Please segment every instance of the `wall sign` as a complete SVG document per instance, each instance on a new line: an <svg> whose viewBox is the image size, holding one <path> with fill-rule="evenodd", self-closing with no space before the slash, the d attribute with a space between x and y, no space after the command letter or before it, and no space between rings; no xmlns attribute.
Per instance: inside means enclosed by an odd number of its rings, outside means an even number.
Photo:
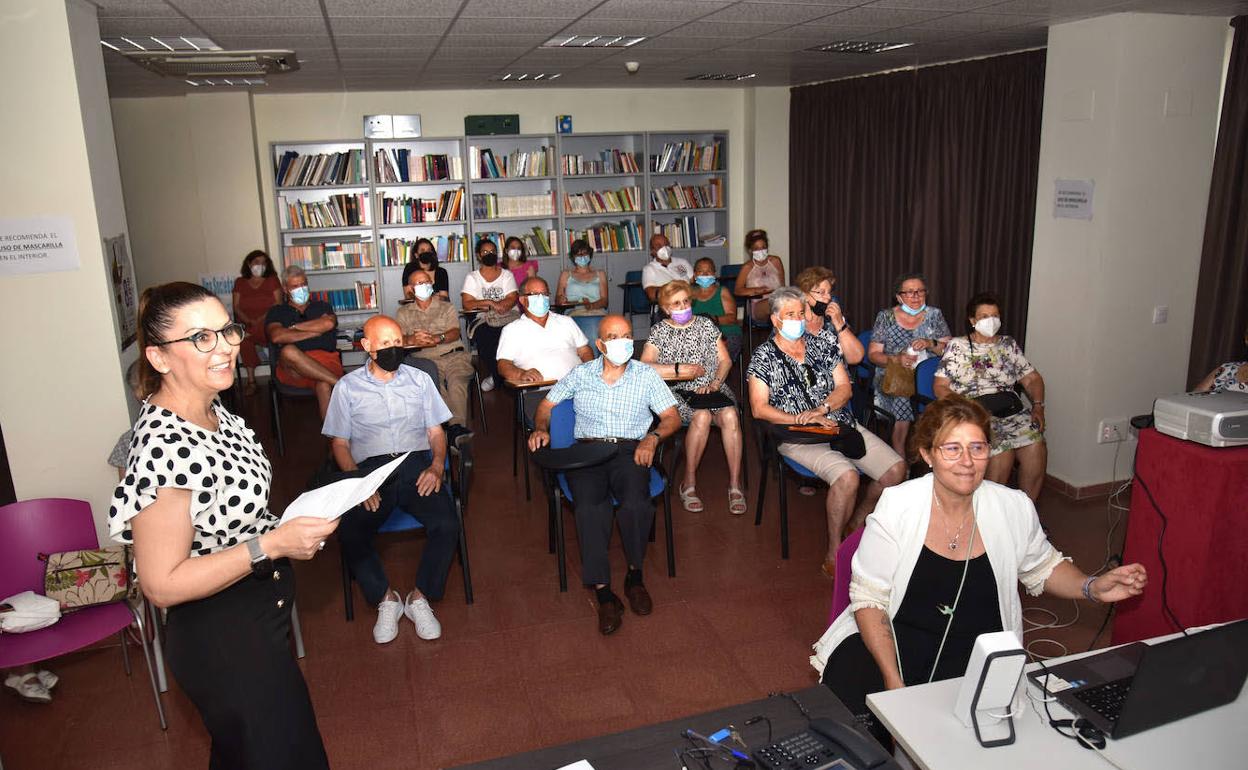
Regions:
<svg viewBox="0 0 1248 770"><path fill-rule="evenodd" d="M124 351L137 337L137 288L135 284L133 264L127 248L125 233L104 240L104 254L113 291L112 297L119 324L119 346Z"/></svg>
<svg viewBox="0 0 1248 770"><path fill-rule="evenodd" d="M78 270L80 263L73 223L69 217L37 217L21 219L0 219L0 274L13 275Z"/></svg>
<svg viewBox="0 0 1248 770"><path fill-rule="evenodd" d="M1091 220L1093 215L1093 202L1094 180L1085 180L1057 179L1055 183L1054 218L1066 218Z"/></svg>

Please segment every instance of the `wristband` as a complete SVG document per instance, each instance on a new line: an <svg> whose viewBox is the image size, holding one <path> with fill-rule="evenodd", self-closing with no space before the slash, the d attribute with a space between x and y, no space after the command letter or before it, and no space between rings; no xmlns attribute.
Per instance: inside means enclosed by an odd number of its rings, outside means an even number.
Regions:
<svg viewBox="0 0 1248 770"><path fill-rule="evenodd" d="M849 329L849 325L847 321L840 329L836 330L836 334L838 335L844 332Z"/></svg>
<svg viewBox="0 0 1248 770"><path fill-rule="evenodd" d="M1083 595L1086 599L1095 603L1101 603L1091 595L1091 585L1095 580L1097 576L1088 576L1083 583L1082 590Z"/></svg>
<svg viewBox="0 0 1248 770"><path fill-rule="evenodd" d="M1045 402L1042 400L1038 401L1033 401L1032 404L1033 408L1038 407L1042 408L1045 406Z"/></svg>

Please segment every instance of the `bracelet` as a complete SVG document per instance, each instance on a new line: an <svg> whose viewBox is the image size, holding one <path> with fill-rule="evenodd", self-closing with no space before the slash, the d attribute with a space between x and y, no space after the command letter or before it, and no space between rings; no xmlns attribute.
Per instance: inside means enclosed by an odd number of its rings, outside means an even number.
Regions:
<svg viewBox="0 0 1248 770"><path fill-rule="evenodd" d="M838 335L844 332L849 329L849 325L847 321L840 329L836 331L837 336Z"/></svg>
<svg viewBox="0 0 1248 770"><path fill-rule="evenodd" d="M1045 402L1042 400L1038 401L1033 401L1032 404L1033 408L1035 407L1039 407L1043 408L1045 406Z"/></svg>
<svg viewBox="0 0 1248 770"><path fill-rule="evenodd" d="M1088 576L1083 583L1082 590L1083 596L1089 601L1100 604L1100 602L1091 595L1091 585L1095 580L1097 576Z"/></svg>
<svg viewBox="0 0 1248 770"><path fill-rule="evenodd" d="M675 376L679 377L680 375L680 363L678 362L673 366L675 367L674 372L675 372Z"/></svg>

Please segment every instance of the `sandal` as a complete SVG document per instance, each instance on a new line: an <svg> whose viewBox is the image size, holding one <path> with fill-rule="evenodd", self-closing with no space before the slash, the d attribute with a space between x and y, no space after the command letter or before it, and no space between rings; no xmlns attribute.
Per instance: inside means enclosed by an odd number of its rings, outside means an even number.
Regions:
<svg viewBox="0 0 1248 770"><path fill-rule="evenodd" d="M4 679L5 687L13 694L25 701L33 703L47 704L51 702L51 696L47 689L40 680L37 673L31 673L10 675Z"/></svg>
<svg viewBox="0 0 1248 770"><path fill-rule="evenodd" d="M728 507L730 514L737 515L742 515L746 513L747 509L747 504L745 496L739 488L729 488L728 493L729 506Z"/></svg>
<svg viewBox="0 0 1248 770"><path fill-rule="evenodd" d="M703 511L704 505L696 493L695 485L689 487L678 487L678 491L682 504L686 511L696 513Z"/></svg>

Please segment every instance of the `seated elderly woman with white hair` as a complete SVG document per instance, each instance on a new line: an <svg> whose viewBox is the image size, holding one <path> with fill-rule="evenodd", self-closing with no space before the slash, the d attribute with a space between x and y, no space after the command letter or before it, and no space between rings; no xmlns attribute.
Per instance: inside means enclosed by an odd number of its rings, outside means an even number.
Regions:
<svg viewBox="0 0 1248 770"><path fill-rule="evenodd" d="M805 333L807 307L803 293L795 287L782 287L770 295L771 321L777 334L755 349L748 370L750 404L754 417L772 424L773 439L777 441L779 453L810 470L830 485L826 501L828 544L823 570L828 577L834 577L835 556L844 532L856 530L870 513L884 488L900 483L906 475L902 458L880 439L855 422L848 405L853 390L837 340ZM785 431L786 425L837 427L840 434L834 438ZM873 479L860 502L856 504L859 488L859 470Z"/></svg>

